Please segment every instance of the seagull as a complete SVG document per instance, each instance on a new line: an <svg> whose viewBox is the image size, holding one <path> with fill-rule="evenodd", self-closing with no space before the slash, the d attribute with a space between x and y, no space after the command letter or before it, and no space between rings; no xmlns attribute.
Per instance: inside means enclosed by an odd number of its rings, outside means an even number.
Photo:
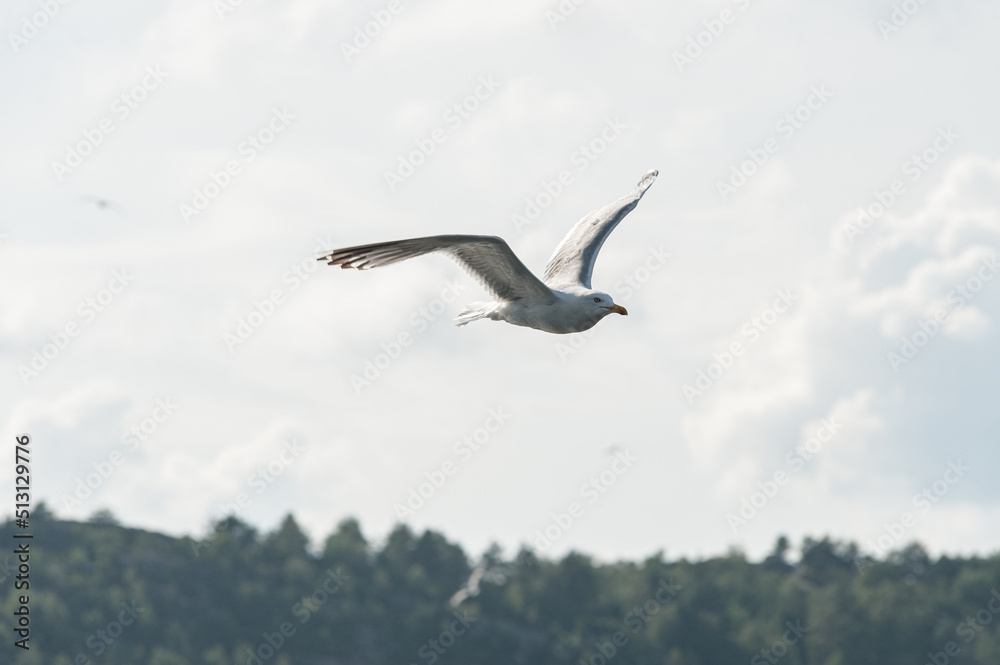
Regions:
<svg viewBox="0 0 1000 665"><path fill-rule="evenodd" d="M99 197L92 195L87 196L82 198L92 203L98 208L102 210L111 210L122 215L124 211L120 205L109 199Z"/></svg>
<svg viewBox="0 0 1000 665"><path fill-rule="evenodd" d="M568 334L587 330L612 313L627 315L627 310L614 302L609 294L591 289L592 273L597 254L611 232L636 205L658 175L657 169L646 173L631 192L614 202L591 212L580 220L562 240L547 263L542 279L538 279L521 261L501 237L481 235L441 235L370 244L335 250L316 259L333 265L361 270L385 266L429 253L444 253L475 278L494 297L495 301L470 303L453 323L459 327L480 319L488 319L536 329L553 334Z"/></svg>
<svg viewBox="0 0 1000 665"><path fill-rule="evenodd" d="M469 597L474 597L480 593L480 582L487 571L483 565L478 565L472 572L469 578L457 592L450 598L449 603L452 607L456 607Z"/></svg>

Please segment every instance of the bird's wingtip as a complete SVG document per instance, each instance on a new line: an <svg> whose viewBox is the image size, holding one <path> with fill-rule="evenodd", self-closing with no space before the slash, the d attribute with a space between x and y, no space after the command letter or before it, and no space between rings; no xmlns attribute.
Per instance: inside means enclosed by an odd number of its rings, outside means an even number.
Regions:
<svg viewBox="0 0 1000 665"><path fill-rule="evenodd" d="M638 183L637 188L643 190L647 189L651 185L658 175L658 170L652 169L646 173Z"/></svg>

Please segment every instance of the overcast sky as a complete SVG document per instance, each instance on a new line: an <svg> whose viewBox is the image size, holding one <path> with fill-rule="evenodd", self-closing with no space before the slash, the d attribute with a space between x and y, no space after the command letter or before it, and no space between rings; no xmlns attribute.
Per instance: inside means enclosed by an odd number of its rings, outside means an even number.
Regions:
<svg viewBox="0 0 1000 665"><path fill-rule="evenodd" d="M554 556L575 548L605 559L720 554L733 545L762 557L780 535L854 539L870 554L918 540L935 553L994 553L1000 543L998 332L1000 269L999 5L985 0L940 2L743 0L687 2L379 0L361 2L193 0L135 2L7 0L2 13L0 206L0 348L3 440L31 433L33 498L76 520L107 507L126 525L201 537L227 511L268 530L290 511L317 541L350 515L377 541L398 522L439 530L477 554L495 540L510 554L525 543ZM592 282L629 309L582 336L557 336L486 320L456 329L449 320L485 293L447 258L431 256L371 272L344 271L312 261L324 249L438 233L499 234L538 273L563 234L584 214L627 193L653 167L660 177L602 249ZM12 464L3 464L0 480L12 487Z"/></svg>

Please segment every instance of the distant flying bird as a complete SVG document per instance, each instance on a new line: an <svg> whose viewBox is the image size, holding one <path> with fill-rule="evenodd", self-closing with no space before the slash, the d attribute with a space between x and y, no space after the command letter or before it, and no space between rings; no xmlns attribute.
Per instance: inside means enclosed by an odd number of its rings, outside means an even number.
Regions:
<svg viewBox="0 0 1000 665"><path fill-rule="evenodd" d="M93 204L98 208L104 210L112 210L120 214L124 213L122 207L115 202L109 199L98 197L93 195L89 195L83 198Z"/></svg>
<svg viewBox="0 0 1000 665"><path fill-rule="evenodd" d="M484 566L480 565L473 570L468 579L458 591L450 598L449 603L452 607L456 607L469 597L474 597L480 593L480 582L487 572Z"/></svg>
<svg viewBox="0 0 1000 665"><path fill-rule="evenodd" d="M597 254L611 232L636 205L658 175L658 171L650 170L631 192L617 201L591 212L577 223L561 242L550 259L541 281L519 260L505 241L497 236L462 235L442 235L371 244L336 250L317 258L331 265L362 270L384 266L425 254L437 252L446 254L477 280L497 299L492 302L474 302L467 306L454 321L459 326L480 319L497 320L558 334L586 331L611 312L627 316L627 309L614 303L609 294L591 289L592 273Z"/></svg>

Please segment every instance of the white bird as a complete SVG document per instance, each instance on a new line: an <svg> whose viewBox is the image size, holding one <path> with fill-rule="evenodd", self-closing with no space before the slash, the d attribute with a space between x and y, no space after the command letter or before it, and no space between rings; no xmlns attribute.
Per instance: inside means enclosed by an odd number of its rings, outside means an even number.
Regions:
<svg viewBox="0 0 1000 665"><path fill-rule="evenodd" d="M597 254L611 232L636 205L658 175L658 171L652 170L645 174L634 189L624 197L590 213L580 220L563 239L547 263L543 277L540 281L517 257L503 239L495 236L465 235L442 235L378 243L335 250L318 258L332 265L362 270L384 266L428 253L441 252L453 259L495 297L495 301L470 303L455 320L455 325L461 326L479 319L497 320L558 334L586 331L611 312L627 316L627 309L614 303L609 294L591 289L592 273Z"/></svg>

